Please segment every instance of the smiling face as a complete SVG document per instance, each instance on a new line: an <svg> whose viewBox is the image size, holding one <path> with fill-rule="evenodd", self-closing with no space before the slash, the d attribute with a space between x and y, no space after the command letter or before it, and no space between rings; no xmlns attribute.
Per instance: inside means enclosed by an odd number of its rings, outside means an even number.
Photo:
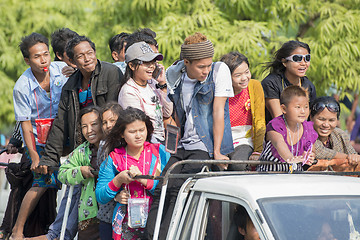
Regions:
<svg viewBox="0 0 360 240"><path fill-rule="evenodd" d="M318 113L312 117L311 116L311 121L315 122L313 127L318 134L318 139L324 143L325 143L337 124L337 113L335 112L330 112L326 107L322 112Z"/></svg>
<svg viewBox="0 0 360 240"><path fill-rule="evenodd" d="M102 128L105 135L108 135L116 123L118 116L111 111L112 110L108 110L104 112L102 116Z"/></svg>
<svg viewBox="0 0 360 240"><path fill-rule="evenodd" d="M207 77L211 69L212 62L212 58L205 58L203 59L190 61L186 59L184 59L184 63L186 67L186 71L189 78L192 79L197 79L197 80L202 82L202 81L206 80Z"/></svg>
<svg viewBox="0 0 360 240"><path fill-rule="evenodd" d="M95 51L87 41L83 41L76 45L73 50L74 54L74 59L72 59L72 60L77 67L81 72L84 75L88 75L88 74L93 72L94 71L97 64L96 52Z"/></svg>
<svg viewBox="0 0 360 240"><path fill-rule="evenodd" d="M285 115L288 122L297 123L301 123L308 119L309 113L309 105L308 98L303 96L293 96L290 100L287 106L283 104L281 105L282 111Z"/></svg>
<svg viewBox="0 0 360 240"><path fill-rule="evenodd" d="M91 112L84 114L81 118L81 127L82 133L86 140L90 143L96 145L94 146L98 146L100 141L103 137L103 136L100 119L97 113L95 112Z"/></svg>
<svg viewBox="0 0 360 240"><path fill-rule="evenodd" d="M143 84L145 84L147 81L152 79L153 75L152 75L156 65L156 60L149 62L144 62L141 64L137 66L137 69L130 61L129 66L133 71L133 79L137 82Z"/></svg>
<svg viewBox="0 0 360 240"><path fill-rule="evenodd" d="M137 120L127 125L121 137L124 138L124 139L127 144L127 148L131 151L135 151L138 149L142 148L146 139L147 135L147 130L146 125L144 121Z"/></svg>
<svg viewBox="0 0 360 240"><path fill-rule="evenodd" d="M235 95L241 92L242 90L247 88L250 80L251 78L251 73L248 66L246 62L244 61L234 70L231 76L232 76L232 84L234 91Z"/></svg>
<svg viewBox="0 0 360 240"><path fill-rule="evenodd" d="M310 62L305 62L305 58L304 60L303 58L301 62L294 62L287 60L284 61L283 64L286 68L285 73L286 74L288 78L297 78L304 77L306 74L306 72L310 66ZM309 54L308 50L304 48L300 47L298 47L290 54L292 55L299 54L304 55Z"/></svg>
<svg viewBox="0 0 360 240"><path fill-rule="evenodd" d="M51 58L50 53L48 47L45 43L38 43L29 48L29 58L24 58L26 64L30 66L32 71L35 75L39 73L45 73L44 68L49 68L51 62Z"/></svg>

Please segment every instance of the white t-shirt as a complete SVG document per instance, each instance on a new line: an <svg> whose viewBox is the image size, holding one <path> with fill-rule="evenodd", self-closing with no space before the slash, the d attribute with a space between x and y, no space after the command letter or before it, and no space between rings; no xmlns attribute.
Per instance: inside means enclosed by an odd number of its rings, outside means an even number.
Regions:
<svg viewBox="0 0 360 240"><path fill-rule="evenodd" d="M208 151L205 145L201 140L197 133L194 125L192 113L190 105L191 98L193 95L194 87L198 80L189 78L186 72L182 76L184 80L182 87L182 97L183 107L186 113L186 120L184 128L184 134L180 141L180 145L186 150L199 150ZM214 97L234 97L232 85L231 73L229 69L225 63L218 63L214 66L213 79L215 86L215 90Z"/></svg>
<svg viewBox="0 0 360 240"><path fill-rule="evenodd" d="M165 137L164 131L162 105L160 99L161 96L160 93L155 93L156 89L152 85L148 84L144 87L137 86L131 78L122 88L119 94L118 101L121 107L125 109L130 106L141 110L145 112L145 114L149 116L154 128L154 131L152 137L152 142L164 141ZM164 96L166 97L166 93Z"/></svg>

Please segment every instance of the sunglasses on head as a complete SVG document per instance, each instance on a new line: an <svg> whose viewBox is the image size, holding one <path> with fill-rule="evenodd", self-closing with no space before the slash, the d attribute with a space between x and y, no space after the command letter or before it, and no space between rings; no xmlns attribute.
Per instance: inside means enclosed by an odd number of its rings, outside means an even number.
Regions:
<svg viewBox="0 0 360 240"><path fill-rule="evenodd" d="M299 54L296 54L292 55L284 59L294 62L301 62L304 58L305 62L310 62L311 58L310 54L303 55Z"/></svg>
<svg viewBox="0 0 360 240"><path fill-rule="evenodd" d="M326 103L320 102L317 103L313 105L313 110L316 112L322 112L325 108L325 107L331 112L336 112L336 113L340 111L340 108L338 104L334 102L330 102L325 104Z"/></svg>

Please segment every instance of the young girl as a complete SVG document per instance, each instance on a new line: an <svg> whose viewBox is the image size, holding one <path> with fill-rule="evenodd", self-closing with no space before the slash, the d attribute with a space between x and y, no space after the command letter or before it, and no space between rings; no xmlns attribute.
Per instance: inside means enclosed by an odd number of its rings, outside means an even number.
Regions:
<svg viewBox="0 0 360 240"><path fill-rule="evenodd" d="M105 204L99 204L99 209L96 217L100 220L99 227L100 239L112 239L112 217L114 208L116 204L115 201L110 201ZM109 102L105 104L102 110L102 129L105 137L108 135L114 126L122 110L121 106L116 102ZM105 141L102 140L99 145L99 149L97 155L98 163L99 168L101 164L107 157L108 155L104 148Z"/></svg>
<svg viewBox="0 0 360 240"><path fill-rule="evenodd" d="M267 123L272 119L283 114L279 102L281 92L288 86L295 85L306 88L309 93L311 103L316 97L316 92L315 87L306 76L306 72L310 66L310 49L308 44L297 41L288 41L282 45L282 46L275 54L274 60L267 65L267 68L270 69L270 73L261 83L263 87L265 97L266 113L266 121Z"/></svg>
<svg viewBox="0 0 360 240"><path fill-rule="evenodd" d="M302 87L296 86L290 86L285 88L280 97L281 109L283 114L271 120L267 126L266 131L264 145L264 149L260 157L260 160L271 161L284 164L276 164L262 165L258 166L258 171L304 171L303 167L305 164L310 165L313 163L315 155L312 151L315 142L318 136L313 127L313 123L306 121L309 114L309 105L307 92Z"/></svg>
<svg viewBox="0 0 360 240"><path fill-rule="evenodd" d="M119 104L125 109L130 106L144 111L150 118L154 127L154 132L152 138L152 142L164 142L165 136L163 118L168 118L171 116L173 108L172 102L167 97L167 88L164 67L156 62L163 59L163 55L159 53L154 53L150 46L144 42L137 42L128 47L125 54L125 57L127 64L125 75L125 80L126 82L121 88L118 99ZM157 74L155 70L159 71Z"/></svg>
<svg viewBox="0 0 360 240"><path fill-rule="evenodd" d="M124 196L120 201L115 208L113 226L114 231L113 236L114 239L138 239L146 238L143 227L135 228L128 227L132 223L128 223L129 215L126 204L134 199L144 201L145 209L149 209L152 199L152 193L158 183L155 181L142 179L136 180L132 178L138 175L145 175L149 174L158 176L161 172L170 158L170 154L165 151L165 147L160 144L152 144L148 142L150 140L153 128L150 118L142 111L134 108L128 108L122 111L114 127L106 139L106 149L111 151L110 155L103 163L100 169L98 182L96 190L96 196L98 201L103 204L110 201L122 190L126 190L130 196ZM146 217L141 220L146 222Z"/></svg>
<svg viewBox="0 0 360 240"><path fill-rule="evenodd" d="M262 144L265 132L265 107L264 94L260 82L251 78L251 73L249 67L249 62L247 57L237 52L230 52L222 57L220 61L226 63L231 72L233 90L234 92L234 97L229 98L229 106L231 127L234 147L234 152L229 155L230 159L241 160L248 160L246 159L257 160L262 150ZM230 163L229 169L234 170L243 170L245 169L242 165L237 166Z"/></svg>
<svg viewBox="0 0 360 240"><path fill-rule="evenodd" d="M73 185L82 184L78 215L79 227L79 238L96 239L99 237L98 226L98 222L96 219L98 208L94 190L95 188L95 181L93 173L90 171L98 169L97 158L97 152L100 141L103 137L103 133L101 128L100 109L95 106L92 106L81 109L80 113L81 127L82 133L86 140L84 143L79 146L70 154L68 159L60 166L58 178L61 182L68 185Z"/></svg>

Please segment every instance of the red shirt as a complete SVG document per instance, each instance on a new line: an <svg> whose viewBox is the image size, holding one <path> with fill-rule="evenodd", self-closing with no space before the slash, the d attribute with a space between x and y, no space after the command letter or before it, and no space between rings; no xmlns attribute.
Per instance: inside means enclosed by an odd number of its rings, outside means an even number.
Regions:
<svg viewBox="0 0 360 240"><path fill-rule="evenodd" d="M252 125L252 119L251 108L250 97L248 88L247 88L243 90L238 94L233 97L229 98L229 105L230 117L231 127L247 125Z"/></svg>

